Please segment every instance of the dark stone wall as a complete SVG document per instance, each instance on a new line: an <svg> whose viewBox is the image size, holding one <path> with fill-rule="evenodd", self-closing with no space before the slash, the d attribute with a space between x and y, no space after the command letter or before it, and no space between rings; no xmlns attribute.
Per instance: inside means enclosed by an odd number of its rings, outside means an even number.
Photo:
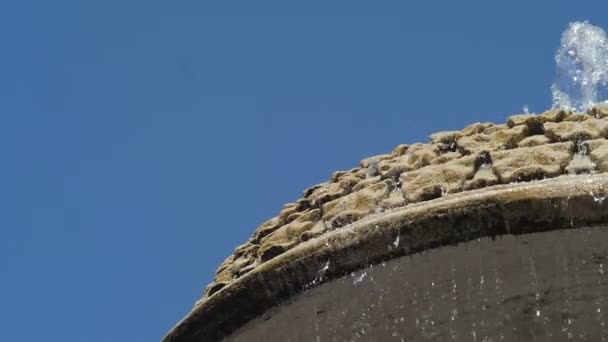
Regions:
<svg viewBox="0 0 608 342"><path fill-rule="evenodd" d="M240 329L226 340L232 342L266 341L476 341L601 341L607 337L608 291L605 274L608 260L608 229L595 227L551 231L516 236L506 235L493 239L484 238L452 246L447 246L391 260L312 288L296 296L289 302L272 309Z"/></svg>

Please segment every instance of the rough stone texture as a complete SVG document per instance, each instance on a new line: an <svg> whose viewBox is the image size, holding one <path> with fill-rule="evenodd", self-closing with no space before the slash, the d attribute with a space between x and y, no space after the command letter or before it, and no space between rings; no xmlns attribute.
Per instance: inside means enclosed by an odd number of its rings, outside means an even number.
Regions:
<svg viewBox="0 0 608 342"><path fill-rule="evenodd" d="M467 180L472 179L475 174L475 163L478 157L474 155L470 155L439 165L431 165L414 171L403 173L400 178L403 195L408 202L417 202L443 196L448 193L462 192L464 184Z"/></svg>
<svg viewBox="0 0 608 342"><path fill-rule="evenodd" d="M205 296L212 295L232 280L251 270L251 265L257 266L287 251L299 243L320 235L327 231L345 226L377 212L439 197L448 194L497 184L554 177L566 173L574 174L608 170L608 142L604 139L608 133L608 108L599 106L586 113L573 113L560 110L551 110L541 114L523 114L510 116L504 126L487 123L475 123L460 131L439 132L431 135L428 144L399 145L390 153L363 159L359 167L352 170L335 172L329 181L311 187L304 191L304 198L295 203L288 204L279 212L278 217L266 222L255 231L252 237L233 258L227 260L235 265L222 267L213 283L208 286ZM588 145L589 151L577 154L576 145L585 140L593 140ZM478 163L481 153L490 152L485 165Z"/></svg>
<svg viewBox="0 0 608 342"><path fill-rule="evenodd" d="M379 212L390 212L416 206L433 199L449 199L461 192L504 184L552 178L565 174L598 173L608 171L608 108L598 107L583 113L573 113L561 110L551 110L539 115L526 114L511 116L505 124L475 123L459 131L432 134L428 144L399 145L390 153L361 160L360 167L347 171L336 171L329 181L306 189L302 199L284 206L275 218L270 219L255 230L251 238L236 250L218 269L216 277L206 290L195 310L210 309L210 303L220 302L233 293L244 278L266 272L276 272L269 269L275 260L283 262L295 247L307 248L315 242L358 223L375 218Z"/></svg>
<svg viewBox="0 0 608 342"><path fill-rule="evenodd" d="M589 142L590 156L596 164L598 172L608 172L608 140L600 139L602 140L593 140Z"/></svg>
<svg viewBox="0 0 608 342"><path fill-rule="evenodd" d="M585 115L586 120L582 121L564 121L559 123L549 122L544 124L545 135L552 141L568 141L585 140L601 138L605 138L608 127L608 122L601 119L596 119L589 116Z"/></svg>
<svg viewBox="0 0 608 342"><path fill-rule="evenodd" d="M523 139L528 136L528 127L524 125L516 126L509 128L497 125L489 128L480 133L460 138L457 142L458 146L467 153L474 153L484 151L489 151L507 149L515 147Z"/></svg>
<svg viewBox="0 0 608 342"><path fill-rule="evenodd" d="M569 142L532 147L528 147L518 148L507 151L499 151L491 153L494 168L502 183L507 183L519 181L524 181L554 177L562 174L564 169L572 159L573 155L573 144Z"/></svg>

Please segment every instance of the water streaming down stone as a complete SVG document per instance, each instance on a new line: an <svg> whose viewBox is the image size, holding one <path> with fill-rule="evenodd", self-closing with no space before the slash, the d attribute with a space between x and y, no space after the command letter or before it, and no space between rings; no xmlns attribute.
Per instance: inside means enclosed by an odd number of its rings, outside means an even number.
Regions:
<svg viewBox="0 0 608 342"><path fill-rule="evenodd" d="M518 238L507 236L495 239L484 238L479 241L444 247L408 257L387 261L387 267L362 270L355 273L355 278L365 274L376 280L354 283L343 278L308 290L306 302L297 296L282 306L275 308L269 318L252 322L233 341L271 340L276 341L308 341L308 331L313 330L324 341L381 341L456 340L555 341L561 338L592 341L606 338L599 314L608 309L603 301L583 305L591 293L597 298L605 298L608 291L603 285L603 275L598 272L595 250L606 251L608 232L605 228L586 228L584 233L566 230L529 234ZM487 274L494 274L494 290L489 292ZM458 288L457 283L467 284L464 295ZM451 300L442 299L441 293L450 294ZM564 272L564 265L577 268L576 273L569 268ZM525 256L517 255L512 250L518 250ZM560 255L560 263L555 262L556 255ZM469 253L474 248L481 253Z"/></svg>

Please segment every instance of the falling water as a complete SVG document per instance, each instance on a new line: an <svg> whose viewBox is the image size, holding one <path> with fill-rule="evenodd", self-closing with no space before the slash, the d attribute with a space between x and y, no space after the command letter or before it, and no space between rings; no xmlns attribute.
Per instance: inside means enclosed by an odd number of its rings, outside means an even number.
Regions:
<svg viewBox="0 0 608 342"><path fill-rule="evenodd" d="M556 79L552 86L553 107L571 110L582 111L591 107L596 104L604 102L608 99L608 38L604 29L586 22L573 22L563 33L561 39L561 45L556 54L555 59L557 66Z"/></svg>

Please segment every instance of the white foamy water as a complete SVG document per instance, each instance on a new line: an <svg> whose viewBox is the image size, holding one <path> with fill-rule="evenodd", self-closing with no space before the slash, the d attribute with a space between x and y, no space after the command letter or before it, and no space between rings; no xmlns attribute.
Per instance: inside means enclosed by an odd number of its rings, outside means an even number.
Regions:
<svg viewBox="0 0 608 342"><path fill-rule="evenodd" d="M556 54L555 58L557 66L557 72L556 79L552 86L553 102L553 107L578 111L582 111L589 108L598 103L607 102L608 98L608 38L604 29L586 22L572 22L563 33L561 39L561 45Z"/></svg>

